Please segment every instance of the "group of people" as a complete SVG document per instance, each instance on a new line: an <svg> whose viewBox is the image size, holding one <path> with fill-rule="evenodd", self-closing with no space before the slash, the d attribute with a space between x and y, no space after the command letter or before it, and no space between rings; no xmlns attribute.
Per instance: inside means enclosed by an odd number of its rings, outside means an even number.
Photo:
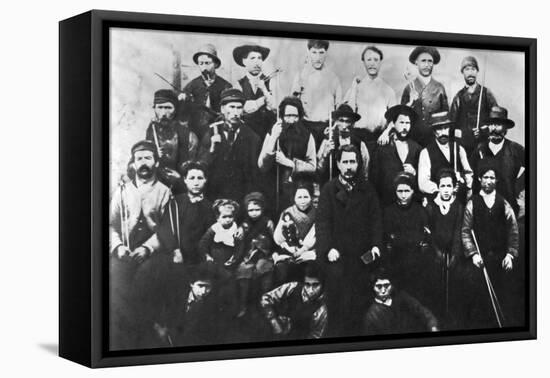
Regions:
<svg viewBox="0 0 550 378"><path fill-rule="evenodd" d="M269 48L250 43L234 48L233 57L247 72L234 86L215 73L221 64L215 46L205 45L192 57L202 73L179 92L161 88L153 95L153 117L142 140L133 145L129 165L112 196L110 214L110 345L112 350L258 341L437 331L523 325L523 239L525 155L523 146L506 138L507 130L515 126L506 109L498 105L492 92L476 80L480 68L475 57L465 57L459 68L466 83L449 104L444 86L432 77L433 67L441 62L437 48L420 46L413 49L408 60L419 68L417 76L411 77L398 105L394 90L378 75L384 56L377 46L367 46L361 55L366 71L344 95L337 75L325 66L330 41L309 40L307 65L296 76L290 94L282 97L273 79L278 73L263 74L262 64L270 54Z"/></svg>

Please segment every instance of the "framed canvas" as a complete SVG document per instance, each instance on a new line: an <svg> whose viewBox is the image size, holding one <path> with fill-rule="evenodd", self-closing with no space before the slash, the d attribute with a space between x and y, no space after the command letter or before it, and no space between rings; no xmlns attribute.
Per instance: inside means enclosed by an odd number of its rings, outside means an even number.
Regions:
<svg viewBox="0 0 550 378"><path fill-rule="evenodd" d="M94 10L60 22L60 356L91 367L100 367L529 339L536 338L536 45L534 39L105 11Z"/></svg>

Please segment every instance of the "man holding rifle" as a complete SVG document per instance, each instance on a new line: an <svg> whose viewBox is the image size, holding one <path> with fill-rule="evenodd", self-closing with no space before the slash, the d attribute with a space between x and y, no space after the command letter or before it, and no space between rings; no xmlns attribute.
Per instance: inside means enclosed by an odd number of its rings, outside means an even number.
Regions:
<svg viewBox="0 0 550 378"><path fill-rule="evenodd" d="M471 314L472 327L499 327L512 325L516 312L522 310L517 304L517 298L513 293L517 292L516 287L519 283L514 280L515 275L511 274L517 264L519 243L518 227L513 209L510 205L496 190L497 183L500 178L499 170L490 161L486 160L479 163L477 174L481 187L480 193L475 195L467 203L465 210L462 228L462 241L465 254L476 268L483 270L483 278L478 274L473 274L473 279L485 280L485 284L473 282ZM485 291L481 285L486 286Z"/></svg>

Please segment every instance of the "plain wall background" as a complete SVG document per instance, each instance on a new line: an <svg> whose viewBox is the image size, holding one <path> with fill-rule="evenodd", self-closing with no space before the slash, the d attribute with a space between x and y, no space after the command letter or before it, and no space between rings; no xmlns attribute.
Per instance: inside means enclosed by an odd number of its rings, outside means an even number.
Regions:
<svg viewBox="0 0 550 378"><path fill-rule="evenodd" d="M234 48L245 43L257 43L270 49L270 53L264 63L263 72L268 74L277 69L282 70L277 79L271 80L271 88L279 88L278 99L291 94L291 87L297 74L304 69L307 55L307 40L300 39L196 33L114 28L111 32L110 88L111 94L110 124L111 128L111 156L112 190L116 188L117 180L126 170L131 146L145 137L145 131L153 114L152 106L153 94L157 89L172 88L159 78L156 73L171 81L173 76L174 52L181 54L182 88L191 80L198 76L199 72L192 59L193 54L206 42L216 46L222 63L217 73L233 84L247 72L233 60L232 53ZM460 65L463 58L470 55L477 57L480 68L478 82L485 80L485 84L492 92L500 105L508 109L509 117L517 123L508 133L509 138L524 145L525 117L525 71L524 53L452 48L438 48L441 55L440 63L434 66L433 77L444 85L450 106L456 93L464 87L464 78L460 71ZM338 76L345 96L355 77L363 78L366 72L360 57L365 47L374 44L366 40L362 42L331 41L327 54L326 66ZM384 56L379 75L394 90L398 104L404 89L408 84L404 77L405 69L416 75L418 69L407 60L414 46L392 44L376 44L383 52Z"/></svg>
<svg viewBox="0 0 550 378"><path fill-rule="evenodd" d="M550 137L544 112L550 83L546 73L549 32L544 6L535 1L483 3L479 1L444 2L432 0L420 2L395 1L389 2L356 2L349 0L319 3L282 0L275 2L217 0L196 2L167 0L154 2L141 0L125 1L87 0L63 4L23 0L4 3L1 39L2 58L0 62L2 107L4 118L1 154L2 190L2 236L0 256L0 322L2 329L0 374L5 377L51 376L58 377L176 377L254 377L308 376L323 377L362 376L489 377L547 376L550 329L547 322L549 310L548 291L548 262L544 232L548 224L541 213L550 211L549 203L539 200L538 312L539 318L539 341L530 341L301 356L112 369L92 371L57 357L58 182L58 21L94 8L105 9L303 22L403 29L535 37L539 38L538 84L539 198L543 195L549 181L543 174L549 161L544 142Z"/></svg>

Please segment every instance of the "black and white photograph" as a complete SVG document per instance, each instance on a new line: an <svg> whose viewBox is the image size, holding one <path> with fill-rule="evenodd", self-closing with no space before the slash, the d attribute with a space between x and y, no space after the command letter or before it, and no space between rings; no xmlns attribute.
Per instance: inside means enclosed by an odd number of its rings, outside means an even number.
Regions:
<svg viewBox="0 0 550 378"><path fill-rule="evenodd" d="M112 27L108 32L108 131L109 147L108 250L104 251L108 270L108 350L117 352L166 348L253 344L260 347L274 342L303 341L320 343L359 337L363 340L518 329L528 327L528 274L525 220L529 215L526 182L530 168L526 157L527 111L526 55L521 51L440 46L434 43L406 44L300 38Z"/></svg>

